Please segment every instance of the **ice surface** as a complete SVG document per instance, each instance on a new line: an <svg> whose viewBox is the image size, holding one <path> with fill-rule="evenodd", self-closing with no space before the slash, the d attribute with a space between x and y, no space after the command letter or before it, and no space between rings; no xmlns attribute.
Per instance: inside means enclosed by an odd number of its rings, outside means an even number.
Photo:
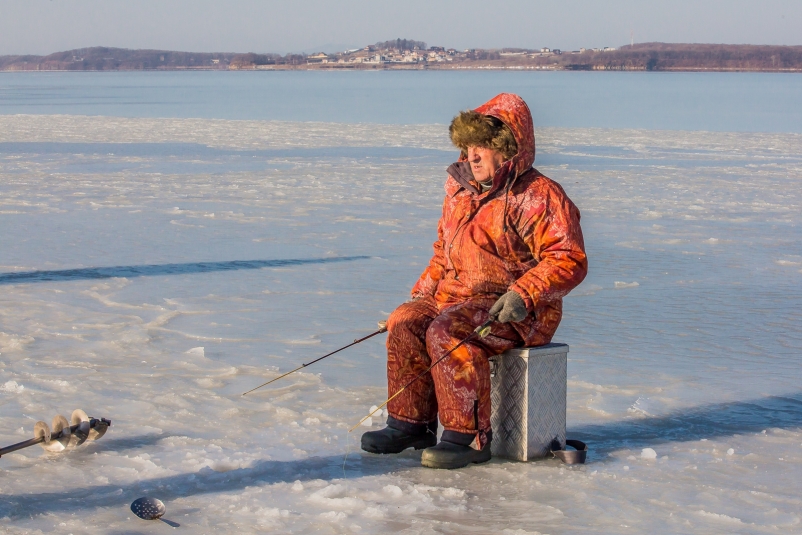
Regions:
<svg viewBox="0 0 802 535"><path fill-rule="evenodd" d="M150 529L126 509L132 500L145 494L165 501L169 517L191 532L286 533L695 533L799 531L801 523L802 354L802 135L539 128L538 167L561 183L580 208L590 259L590 276L565 302L565 316L555 341L569 343L568 435L589 442L589 464L568 468L553 460L523 464L497 460L456 472L423 469L416 451L386 458L359 451L359 435L370 428L346 431L387 397L382 338L374 338L243 398L240 393L370 332L401 301L430 256L445 170L454 157L442 125L392 126L281 122L0 115L0 446L31 437L34 423L77 408L115 421L105 437L66 454L50 455L35 447L0 458L0 531L8 533L138 533Z"/></svg>

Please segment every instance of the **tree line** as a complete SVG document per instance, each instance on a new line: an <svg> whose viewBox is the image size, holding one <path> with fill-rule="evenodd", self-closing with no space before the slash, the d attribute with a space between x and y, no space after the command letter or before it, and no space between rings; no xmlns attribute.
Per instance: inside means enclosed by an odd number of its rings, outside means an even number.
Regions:
<svg viewBox="0 0 802 535"><path fill-rule="evenodd" d="M399 39L375 43L375 48L382 50L386 49L408 50L415 50L413 49L427 50L427 45L425 42L398 38Z"/></svg>
<svg viewBox="0 0 802 535"><path fill-rule="evenodd" d="M203 53L150 50L137 50L103 47L92 47L59 52L45 56L26 55L12 56L0 56L0 70L160 70L188 68L227 69L231 60L237 54L229 53Z"/></svg>

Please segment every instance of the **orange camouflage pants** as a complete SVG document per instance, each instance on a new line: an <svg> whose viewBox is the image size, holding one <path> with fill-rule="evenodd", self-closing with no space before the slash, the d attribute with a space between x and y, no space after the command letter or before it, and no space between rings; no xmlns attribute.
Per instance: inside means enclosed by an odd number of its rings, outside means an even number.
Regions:
<svg viewBox="0 0 802 535"><path fill-rule="evenodd" d="M488 358L523 344L523 340L510 324L494 323L489 336L472 340L457 349L388 404L388 412L392 418L410 424L431 424L438 417L445 430L443 439L462 443L467 436L475 448L480 449L486 444L490 430L490 368ZM488 311L497 298L492 296L472 299L456 304L439 305L433 297L426 296L400 305L388 318L387 359L388 391L390 396L399 390L460 342L488 319Z"/></svg>

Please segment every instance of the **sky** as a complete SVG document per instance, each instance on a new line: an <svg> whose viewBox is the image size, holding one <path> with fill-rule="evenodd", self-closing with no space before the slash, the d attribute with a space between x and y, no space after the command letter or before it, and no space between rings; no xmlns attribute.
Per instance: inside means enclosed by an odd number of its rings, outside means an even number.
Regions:
<svg viewBox="0 0 802 535"><path fill-rule="evenodd" d="M547 47L574 50L580 47L616 47L629 43L633 34L635 42L661 42L802 45L802 0L605 0L398 0L391 2L383 0L159 0L0 0L0 54L43 54L83 47L99 46L209 52L332 52L401 37L423 41L430 45L458 48Z"/></svg>

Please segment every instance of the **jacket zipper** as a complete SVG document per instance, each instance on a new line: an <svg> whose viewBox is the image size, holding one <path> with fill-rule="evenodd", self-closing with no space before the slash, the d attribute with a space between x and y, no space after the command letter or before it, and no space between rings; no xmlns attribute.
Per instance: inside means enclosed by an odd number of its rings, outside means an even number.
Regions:
<svg viewBox="0 0 802 535"><path fill-rule="evenodd" d="M470 213L463 218L464 220L457 228L451 241L448 248L448 260L455 272L455 280L459 280L459 273L458 273L451 257L451 253L454 243L457 239L460 232L471 219L474 214Z"/></svg>

